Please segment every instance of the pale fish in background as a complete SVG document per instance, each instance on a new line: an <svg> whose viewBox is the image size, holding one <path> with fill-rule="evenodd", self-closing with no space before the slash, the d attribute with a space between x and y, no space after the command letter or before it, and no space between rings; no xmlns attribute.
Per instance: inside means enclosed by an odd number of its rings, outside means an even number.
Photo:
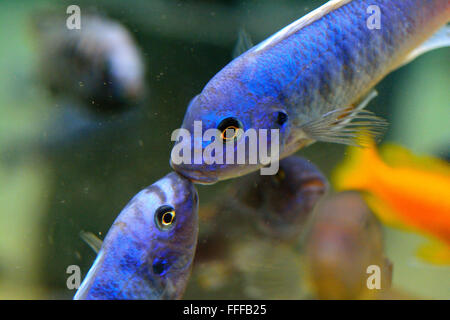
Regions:
<svg viewBox="0 0 450 320"><path fill-rule="evenodd" d="M33 21L33 31L37 39L36 43L39 53L39 73L44 85L59 97L70 99L80 103L92 113L112 114L124 111L142 101L146 93L145 88L145 67L141 53L131 33L123 25L116 21L99 15L87 14L82 15L82 29L67 29L66 20L57 15L45 14L38 14Z"/></svg>
<svg viewBox="0 0 450 320"><path fill-rule="evenodd" d="M431 243L420 248L418 253L419 257L436 264L450 264L450 165L446 161L427 156L417 156L400 146L388 143L381 148L381 158L373 142L369 148L361 148L351 147L345 161L336 168L332 181L337 190L358 190L364 192L364 198L375 214L387 225L419 233L432 239Z"/></svg>
<svg viewBox="0 0 450 320"><path fill-rule="evenodd" d="M278 173L272 176L268 175L260 175L258 171L244 177L231 188L232 199L224 201L224 205L237 212L241 212L241 215L252 215L264 233L273 238L283 240L295 240L303 232L316 204L328 190L328 184L327 180L317 167L306 159L298 156L291 156L280 161Z"/></svg>
<svg viewBox="0 0 450 320"><path fill-rule="evenodd" d="M193 133L195 124L201 121L202 134L211 129L217 129L216 139L231 140L223 134L229 130L241 132L250 129L272 129L279 130L280 159L286 157L316 141L342 143L354 145L359 143L357 138L361 128L375 137L381 135L387 123L364 108L375 95L373 87L388 74L421 54L436 48L449 45L450 39L448 28L444 26L450 19L450 2L446 0L405 0L401 1L383 0L334 0L326 3L239 56L226 66L210 80L200 94L193 98L189 105L181 128ZM191 134L189 138L179 135L172 152L177 155L185 152L193 156L195 147L203 154L201 162L171 162L173 168L197 183L207 184L243 175L261 168L265 164L260 161L250 164L248 152L244 163L216 161L216 154L223 155L223 161L227 156L226 146L214 153L204 152L213 142L203 141L203 136ZM234 156L241 147L248 144L248 136L244 134L233 134ZM374 12L367 9L375 7L380 11L380 28L370 27L369 20L374 18ZM270 137L266 150L272 150L272 142Z"/></svg>

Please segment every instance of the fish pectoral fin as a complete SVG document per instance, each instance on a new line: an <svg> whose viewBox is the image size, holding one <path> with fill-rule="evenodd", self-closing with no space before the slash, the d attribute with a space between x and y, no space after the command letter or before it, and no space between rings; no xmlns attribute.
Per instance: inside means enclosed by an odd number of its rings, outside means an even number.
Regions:
<svg viewBox="0 0 450 320"><path fill-rule="evenodd" d="M438 265L450 265L450 247L444 243L437 241L432 241L423 245L418 248L417 252L417 256L421 259L430 263Z"/></svg>
<svg viewBox="0 0 450 320"><path fill-rule="evenodd" d="M450 25L448 24L441 28L437 32L421 45L409 53L401 64L400 67L412 61L418 57L428 52L436 49L450 46Z"/></svg>
<svg viewBox="0 0 450 320"><path fill-rule="evenodd" d="M246 30L242 28L239 32L237 41L235 47L233 51L233 56L232 54L233 59L236 58L253 47L254 46L250 36Z"/></svg>
<svg viewBox="0 0 450 320"><path fill-rule="evenodd" d="M377 140L383 134L387 127L387 121L364 109L372 99L377 96L377 91L371 90L356 107L351 107L337 108L322 115L319 119L311 121L302 125L302 129L309 138L319 141L328 142L339 143L356 146L365 146L367 141Z"/></svg>
<svg viewBox="0 0 450 320"><path fill-rule="evenodd" d="M392 287L393 268L393 264L391 260L386 257L383 258L383 263L382 268L384 277L383 282L384 280L384 288L389 289Z"/></svg>
<svg viewBox="0 0 450 320"><path fill-rule="evenodd" d="M91 232L80 231L80 235L81 238L97 255L100 250L103 242L103 241Z"/></svg>

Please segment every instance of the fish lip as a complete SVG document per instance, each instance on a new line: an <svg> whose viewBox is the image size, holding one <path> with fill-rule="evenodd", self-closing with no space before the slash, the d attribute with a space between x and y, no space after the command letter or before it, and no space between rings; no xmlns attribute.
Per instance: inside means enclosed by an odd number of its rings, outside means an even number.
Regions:
<svg viewBox="0 0 450 320"><path fill-rule="evenodd" d="M170 165L175 172L176 172L185 178L190 180L191 181L196 184L210 185L215 184L218 180L218 179L217 175L206 176L203 172L196 170L189 170L175 164L174 165L172 161L170 161Z"/></svg>

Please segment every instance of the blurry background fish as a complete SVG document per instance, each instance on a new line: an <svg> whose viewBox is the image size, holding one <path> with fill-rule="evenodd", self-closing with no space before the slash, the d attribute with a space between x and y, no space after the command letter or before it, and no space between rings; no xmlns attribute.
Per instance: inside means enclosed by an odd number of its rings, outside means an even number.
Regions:
<svg viewBox="0 0 450 320"><path fill-rule="evenodd" d="M392 264L385 256L383 248L383 238L380 224L357 192L345 192L334 195L320 204L315 213L313 222L306 241L306 267L311 287L317 298L322 299L361 299L376 298L390 289L392 276ZM367 273L368 266L375 266L380 269L380 289L370 289L367 285L367 281L371 273Z"/></svg>
<svg viewBox="0 0 450 320"><path fill-rule="evenodd" d="M39 63L35 34L29 30L30 16L46 10L57 11L60 15L65 29L66 10L72 1L0 1L0 199L0 298L72 298L75 292L67 288L67 266L80 265L83 279L96 254L79 239L80 230L89 230L103 238L119 212L134 194L169 171L170 135L182 122L187 104L204 86L206 82L229 62L240 29L245 28L255 44L322 4L323 0L209 0L136 0L129 2L118 0L77 1L83 18L84 13L95 12L121 24L130 33L140 49L145 67L145 91L151 93L151 101L143 104L132 121L120 112L115 116L122 126L103 130L109 121L97 120L104 115L68 106L51 95L35 76ZM215 215L217 201L237 180L199 188L200 205L199 250L184 298L290 297L294 298L313 297L304 286L306 281L302 268L302 244L290 244L267 236L257 227L259 222L250 215L238 218L230 214ZM409 65L389 75L377 88L379 95L371 104L371 110L391 123L386 138L416 152L431 154L443 158L449 154L448 102L450 98L448 62L449 48L426 54ZM414 254L424 239L419 235L399 231L382 225L385 254L393 264L392 286L424 298L449 298L450 268L433 266L419 262ZM36 138L50 139L52 125L58 123L64 128L68 122L59 121L61 109L80 110L83 115L91 113L101 130L80 134L71 142L62 137L57 147L43 149L35 145ZM316 165L327 179L333 169L345 157L346 147L337 145L318 143L298 153ZM21 157L16 157L11 147L27 150ZM221 230L215 237L211 233L215 228Z"/></svg>

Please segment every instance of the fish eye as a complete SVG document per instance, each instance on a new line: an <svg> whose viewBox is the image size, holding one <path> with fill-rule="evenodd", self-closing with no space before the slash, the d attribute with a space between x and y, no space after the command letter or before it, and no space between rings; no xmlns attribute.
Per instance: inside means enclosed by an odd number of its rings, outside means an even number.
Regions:
<svg viewBox="0 0 450 320"><path fill-rule="evenodd" d="M218 126L218 130L221 132L221 136L222 140L226 141L229 140L236 140L239 136L241 130L243 130L243 126L241 122L237 119L233 117L229 117L221 121Z"/></svg>
<svg viewBox="0 0 450 320"><path fill-rule="evenodd" d="M158 208L155 213L155 222L157 226L160 230L167 230L171 228L174 224L176 220L176 216L175 209L172 207L168 205L163 205Z"/></svg>
<svg viewBox="0 0 450 320"><path fill-rule="evenodd" d="M281 126L285 123L286 123L288 119L288 115L284 112L280 111L276 113L276 117L277 121L276 119L277 124Z"/></svg>

